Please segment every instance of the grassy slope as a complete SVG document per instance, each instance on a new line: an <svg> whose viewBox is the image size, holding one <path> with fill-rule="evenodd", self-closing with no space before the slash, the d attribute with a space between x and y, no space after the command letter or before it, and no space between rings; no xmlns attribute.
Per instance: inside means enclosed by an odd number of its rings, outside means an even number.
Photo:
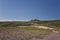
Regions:
<svg viewBox="0 0 60 40"><path fill-rule="evenodd" d="M37 23L38 25L42 25L50 27L59 28L60 28L60 20L47 21L42 21L36 20L38 21L34 20L33 21L25 22L0 22L0 27L10 27L15 26L13 27L20 26L28 26L32 25ZM32 23L33 23L34 24L32 24Z"/></svg>
<svg viewBox="0 0 60 40"><path fill-rule="evenodd" d="M60 28L60 20L55 20L51 21L44 21L39 24L42 25L55 28Z"/></svg>
<svg viewBox="0 0 60 40"><path fill-rule="evenodd" d="M27 22L0 22L0 27L10 27L15 26L13 27L20 26L28 26L32 25Z"/></svg>
<svg viewBox="0 0 60 40"><path fill-rule="evenodd" d="M44 25L45 26L57 28L57 27L60 28L60 20L53 20L47 21L37 20L33 20L29 22L36 24L34 23L37 23L39 25Z"/></svg>

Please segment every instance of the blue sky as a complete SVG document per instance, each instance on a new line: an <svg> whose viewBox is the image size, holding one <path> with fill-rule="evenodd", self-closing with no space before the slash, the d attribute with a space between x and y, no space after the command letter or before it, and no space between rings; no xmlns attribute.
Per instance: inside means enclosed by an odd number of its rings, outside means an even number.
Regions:
<svg viewBox="0 0 60 40"><path fill-rule="evenodd" d="M55 19L60 19L60 0L0 0L0 21L5 21L14 20L18 20L22 21L23 19L23 21L30 20L35 18L39 18L41 20L55 20L53 19L57 20Z"/></svg>

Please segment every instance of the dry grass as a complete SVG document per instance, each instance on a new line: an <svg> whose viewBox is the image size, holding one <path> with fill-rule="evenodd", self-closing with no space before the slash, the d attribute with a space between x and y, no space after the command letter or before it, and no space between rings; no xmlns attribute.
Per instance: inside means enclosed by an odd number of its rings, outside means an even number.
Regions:
<svg viewBox="0 0 60 40"><path fill-rule="evenodd" d="M38 40L43 39L44 36L52 32L51 30L40 29L36 28L28 27L1 27L0 30L0 40L36 40L40 39Z"/></svg>

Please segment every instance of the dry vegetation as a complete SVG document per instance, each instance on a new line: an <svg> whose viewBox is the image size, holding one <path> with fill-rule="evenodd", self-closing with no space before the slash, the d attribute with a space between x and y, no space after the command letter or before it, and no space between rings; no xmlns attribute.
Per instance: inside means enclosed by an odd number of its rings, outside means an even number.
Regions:
<svg viewBox="0 0 60 40"><path fill-rule="evenodd" d="M2 27L0 29L0 40L38 40L39 38L39 40L44 38L44 36L52 32L51 30L47 30L35 28L29 27L4 27L6 28Z"/></svg>
<svg viewBox="0 0 60 40"><path fill-rule="evenodd" d="M47 35L52 32L52 30L44 29L42 29L31 27L30 26L38 24L39 25L47 26L55 28L60 28L60 20L50 21L42 21L38 20L34 19L36 20L32 20L28 22L18 22L20 21L16 22L0 22L0 40L41 40L42 39ZM24 26L25 26L25 27L24 28Z"/></svg>

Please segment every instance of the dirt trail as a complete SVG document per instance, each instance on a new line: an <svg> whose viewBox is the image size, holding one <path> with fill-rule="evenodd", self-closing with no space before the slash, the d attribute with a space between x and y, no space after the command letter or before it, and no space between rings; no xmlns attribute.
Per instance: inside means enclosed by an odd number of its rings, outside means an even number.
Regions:
<svg viewBox="0 0 60 40"><path fill-rule="evenodd" d="M33 27L45 29L50 29L51 30L55 28L51 28L46 26L31 26Z"/></svg>
<svg viewBox="0 0 60 40"><path fill-rule="evenodd" d="M60 40L60 33L59 32L54 30L54 28L52 28L44 26L33 26L33 27L45 29L49 29L53 31L52 33L46 36L44 36L46 37L40 40Z"/></svg>

